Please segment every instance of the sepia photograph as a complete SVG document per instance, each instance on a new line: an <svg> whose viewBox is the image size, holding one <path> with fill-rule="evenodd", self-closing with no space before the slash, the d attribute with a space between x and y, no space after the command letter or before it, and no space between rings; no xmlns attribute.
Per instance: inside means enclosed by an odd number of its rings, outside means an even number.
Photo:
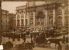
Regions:
<svg viewBox="0 0 69 50"><path fill-rule="evenodd" d="M0 16L0 40L1 38L0 43L1 46L2 44L1 48L2 46L2 50L69 50L69 43L68 38L69 40L68 27L68 22L69 14L68 16L69 10L69 5L68 0L49 0L41 1L37 1L33 0L35 1L0 1L0 13L1 11Z"/></svg>

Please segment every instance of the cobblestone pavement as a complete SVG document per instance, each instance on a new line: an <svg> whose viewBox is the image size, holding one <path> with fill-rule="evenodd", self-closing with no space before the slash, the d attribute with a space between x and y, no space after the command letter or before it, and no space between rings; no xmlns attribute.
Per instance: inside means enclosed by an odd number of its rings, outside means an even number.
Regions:
<svg viewBox="0 0 69 50"><path fill-rule="evenodd" d="M35 50L55 50L57 49L51 48L46 48L40 47L36 47L32 49ZM27 49L22 49L13 48L9 49L3 49L6 50L29 50Z"/></svg>
<svg viewBox="0 0 69 50"><path fill-rule="evenodd" d="M44 48L40 47L36 47L32 50L56 50L53 48Z"/></svg>
<svg viewBox="0 0 69 50"><path fill-rule="evenodd" d="M6 41L10 41L14 44L12 45L17 45L23 43L23 38L22 40L21 38L19 42L16 38L14 42L12 39L10 39L2 37L3 44L4 43L8 42ZM32 49L35 50L57 50L57 48L55 49L55 44L53 43L49 46L51 46L51 48L45 47L46 48L41 47L37 47L37 46L34 48ZM67 45L63 44L62 45L62 50L65 50L65 46ZM26 38L28 39L26 40L30 42L32 40L30 38ZM17 50L17 48L10 48L12 49L8 49L11 50ZM19 50L20 50L20 49L19 48Z"/></svg>

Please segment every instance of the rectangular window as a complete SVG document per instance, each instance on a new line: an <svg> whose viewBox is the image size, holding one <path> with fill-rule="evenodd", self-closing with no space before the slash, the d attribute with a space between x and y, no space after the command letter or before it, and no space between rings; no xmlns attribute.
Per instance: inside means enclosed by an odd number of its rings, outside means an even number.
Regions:
<svg viewBox="0 0 69 50"><path fill-rule="evenodd" d="M24 19L21 19L21 23L23 27L24 25Z"/></svg>
<svg viewBox="0 0 69 50"><path fill-rule="evenodd" d="M25 23L24 22L23 18L22 20L21 18L21 24Z"/></svg>
<svg viewBox="0 0 69 50"><path fill-rule="evenodd" d="M26 20L26 25L27 27L27 23L28 23L26 18L25 22Z"/></svg>

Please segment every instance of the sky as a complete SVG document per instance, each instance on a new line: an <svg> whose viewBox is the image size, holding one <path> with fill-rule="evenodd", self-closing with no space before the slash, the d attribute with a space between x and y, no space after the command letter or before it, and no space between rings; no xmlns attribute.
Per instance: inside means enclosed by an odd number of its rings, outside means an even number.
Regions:
<svg viewBox="0 0 69 50"><path fill-rule="evenodd" d="M17 2L13 1L12 2L10 1L3 1L2 4L2 9L5 10L9 11L9 13L16 13L16 7L24 5L26 5L27 2L25 1L15 1ZM44 4L46 2L42 1L38 1L37 0L36 5L41 5L43 3ZM31 3L33 2L29 2L30 5L33 5Z"/></svg>
<svg viewBox="0 0 69 50"><path fill-rule="evenodd" d="M9 11L9 13L16 13L16 7L24 5L26 5L26 1L21 2L17 1L19 2L12 2L14 1L10 2L4 1L2 3L2 9L5 10Z"/></svg>

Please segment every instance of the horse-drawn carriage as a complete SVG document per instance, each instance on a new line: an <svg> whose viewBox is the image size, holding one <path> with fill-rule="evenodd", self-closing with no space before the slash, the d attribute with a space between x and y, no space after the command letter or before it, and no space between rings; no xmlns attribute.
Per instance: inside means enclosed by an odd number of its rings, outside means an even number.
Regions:
<svg viewBox="0 0 69 50"><path fill-rule="evenodd" d="M42 44L45 45L43 44L47 44L47 41L44 33L42 32L32 32L31 34L32 38L36 45L38 45L38 46Z"/></svg>
<svg viewBox="0 0 69 50"><path fill-rule="evenodd" d="M34 39L36 45L40 46L41 44L45 46L49 46L51 43L58 44L61 40L62 42L62 39L57 37L51 37L47 38L45 35L45 33L41 32L33 32L32 35L33 40ZM33 37L34 37L35 38L33 38Z"/></svg>

